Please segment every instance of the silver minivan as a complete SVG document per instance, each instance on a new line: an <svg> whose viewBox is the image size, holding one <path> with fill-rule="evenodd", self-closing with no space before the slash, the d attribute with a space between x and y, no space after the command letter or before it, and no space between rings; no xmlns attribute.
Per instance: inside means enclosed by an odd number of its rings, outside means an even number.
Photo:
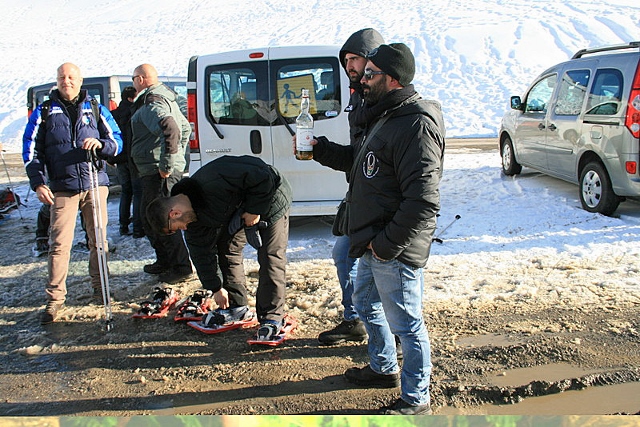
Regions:
<svg viewBox="0 0 640 427"><path fill-rule="evenodd" d="M578 184L582 207L590 212L612 215L625 197L640 197L640 40L626 44L579 50L570 60L551 67L537 77L522 97L511 96L511 109L503 116L499 136L499 142L503 174L518 175L524 165L549 175Z"/></svg>

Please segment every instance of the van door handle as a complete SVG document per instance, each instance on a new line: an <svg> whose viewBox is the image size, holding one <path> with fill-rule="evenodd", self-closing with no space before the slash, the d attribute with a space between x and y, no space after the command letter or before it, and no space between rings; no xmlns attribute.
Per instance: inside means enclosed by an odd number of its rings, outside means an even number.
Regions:
<svg viewBox="0 0 640 427"><path fill-rule="evenodd" d="M539 123L538 128L540 130L544 130L545 128L545 127L544 123Z"/></svg>
<svg viewBox="0 0 640 427"><path fill-rule="evenodd" d="M550 131L554 131L558 129L557 128L554 124L552 124L548 126L548 128Z"/></svg>
<svg viewBox="0 0 640 427"><path fill-rule="evenodd" d="M251 152L254 154L260 154L262 151L262 146L261 135L259 131L257 130L252 130L250 133L250 144Z"/></svg>

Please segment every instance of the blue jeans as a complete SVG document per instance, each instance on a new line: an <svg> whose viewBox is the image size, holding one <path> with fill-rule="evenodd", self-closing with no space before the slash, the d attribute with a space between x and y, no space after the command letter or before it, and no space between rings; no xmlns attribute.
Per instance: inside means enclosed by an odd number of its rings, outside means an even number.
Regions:
<svg viewBox="0 0 640 427"><path fill-rule="evenodd" d="M430 403L429 389L431 369L430 341L422 313L422 297L423 281L421 268L414 268L395 260L381 261L373 257L371 251L367 251L360 259L354 288L353 299L357 311L368 333L368 351L372 370L378 373L385 374L395 373L399 371L396 352L394 334L400 338L404 357L401 375L401 399L412 405L421 405Z"/></svg>
<svg viewBox="0 0 640 427"><path fill-rule="evenodd" d="M344 309L343 316L345 321L352 321L359 318L352 301L353 288L356 278L358 259L349 257L350 240L348 236L340 236L336 238L332 252L332 256L337 272L338 279L341 287L342 294L342 298L341 302Z"/></svg>

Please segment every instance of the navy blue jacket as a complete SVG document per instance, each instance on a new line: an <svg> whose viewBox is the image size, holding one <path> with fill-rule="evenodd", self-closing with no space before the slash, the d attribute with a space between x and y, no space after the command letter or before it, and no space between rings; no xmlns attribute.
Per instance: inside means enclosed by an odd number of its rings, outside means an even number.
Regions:
<svg viewBox="0 0 640 427"><path fill-rule="evenodd" d="M30 117L23 136L23 159L32 190L43 184L49 185L52 192L62 191L76 193L90 190L89 166L87 151L81 148L86 138L97 138L102 144L102 148L97 153L101 159L117 155L122 149L121 131L107 107L99 105L100 116L98 120L94 117L89 95L82 89L77 102L78 111L76 123L72 124L69 116L60 98L58 90L52 90L50 97L50 108L43 127L42 116L42 104L37 107ZM109 186L109 179L105 170L105 162L100 160L98 178L99 186Z"/></svg>

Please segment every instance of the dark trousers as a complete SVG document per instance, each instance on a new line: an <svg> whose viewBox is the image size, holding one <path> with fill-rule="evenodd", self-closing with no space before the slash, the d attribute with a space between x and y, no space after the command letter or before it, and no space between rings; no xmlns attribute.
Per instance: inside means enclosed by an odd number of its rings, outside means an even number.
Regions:
<svg viewBox="0 0 640 427"><path fill-rule="evenodd" d="M289 212L274 223L270 223L266 229L260 230L260 234L262 241L262 247L257 250L257 257L259 265L259 276L256 297L256 311L259 321L270 320L281 322L284 316L285 293L286 283L286 254L289 232ZM228 240L220 239L218 249L220 256L219 263L223 273L224 285L233 304L242 305L247 305L247 295L243 262L243 249L246 243L246 237L243 230Z"/></svg>
<svg viewBox="0 0 640 427"><path fill-rule="evenodd" d="M188 252L181 233L175 233L171 235L162 235L154 233L149 225L146 216L146 208L155 198L163 196L169 196L172 186L181 179L172 174L167 178L163 178L158 174L141 177L142 187L142 197L140 209L143 219L144 230L151 245L155 250L158 264L169 270L184 272L192 271Z"/></svg>
<svg viewBox="0 0 640 427"><path fill-rule="evenodd" d="M119 206L119 225L126 228L131 222L133 225L133 231L140 234L143 230L142 217L141 219L140 208L142 196L142 186L141 179L137 176L127 162L117 164L116 171L119 182L121 186L121 192ZM133 204L133 213L131 216L132 206Z"/></svg>

